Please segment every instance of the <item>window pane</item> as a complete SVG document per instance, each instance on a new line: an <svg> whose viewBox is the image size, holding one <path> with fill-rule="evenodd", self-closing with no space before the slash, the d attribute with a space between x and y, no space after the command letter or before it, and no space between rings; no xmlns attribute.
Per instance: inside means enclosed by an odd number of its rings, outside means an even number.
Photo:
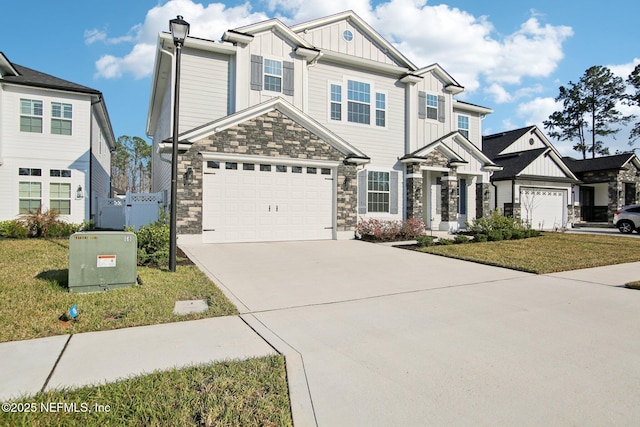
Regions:
<svg viewBox="0 0 640 427"><path fill-rule="evenodd" d="M70 200L51 200L50 203L50 209L54 210L60 214L65 215L69 215L70 213Z"/></svg>
<svg viewBox="0 0 640 427"><path fill-rule="evenodd" d="M280 76L282 75L282 63L279 61L272 60L268 59L265 59L265 73Z"/></svg>
<svg viewBox="0 0 640 427"><path fill-rule="evenodd" d="M386 116L385 111L376 110L376 125L384 127L386 123Z"/></svg>
<svg viewBox="0 0 640 427"><path fill-rule="evenodd" d="M366 103L370 103L370 84L356 81L348 80L348 100Z"/></svg>
<svg viewBox="0 0 640 427"><path fill-rule="evenodd" d="M310 174L317 174L317 168L313 167L307 167L307 173Z"/></svg>
<svg viewBox="0 0 640 427"><path fill-rule="evenodd" d="M321 174L324 175L331 175L331 169L329 168L321 168Z"/></svg>
<svg viewBox="0 0 640 427"><path fill-rule="evenodd" d="M335 120L339 121L342 120L341 113L341 104L333 103L331 103L331 120Z"/></svg>
<svg viewBox="0 0 640 427"><path fill-rule="evenodd" d="M55 102L51 104L52 106L52 117L60 118L62 115L62 108L60 103L55 103Z"/></svg>
<svg viewBox="0 0 640 427"><path fill-rule="evenodd" d="M438 96L434 95L427 94L427 118L430 119L437 119L438 113Z"/></svg>
<svg viewBox="0 0 640 427"><path fill-rule="evenodd" d="M230 170L237 170L237 163L233 162L226 162L225 165L225 169Z"/></svg>
<svg viewBox="0 0 640 427"><path fill-rule="evenodd" d="M42 133L42 119L37 117L30 117L20 116L20 130L23 132L29 132Z"/></svg>
<svg viewBox="0 0 640 427"><path fill-rule="evenodd" d="M292 166L292 173L302 173L302 167L298 166Z"/></svg>
<svg viewBox="0 0 640 427"><path fill-rule="evenodd" d="M386 107L386 99L385 94L380 93L376 93L376 108L379 109L385 109Z"/></svg>
<svg viewBox="0 0 640 427"><path fill-rule="evenodd" d="M38 199L20 199L19 202L19 214L27 214L32 213L36 211L40 208L40 200Z"/></svg>
<svg viewBox="0 0 640 427"><path fill-rule="evenodd" d="M352 102L348 102L348 121L351 122L369 124L370 122L370 106L367 104L363 104Z"/></svg>
<svg viewBox="0 0 640 427"><path fill-rule="evenodd" d="M265 75L264 78L264 82L265 90L280 92L281 90L281 78L279 77L269 76Z"/></svg>
<svg viewBox="0 0 640 427"><path fill-rule="evenodd" d="M244 163L243 166L243 170L254 171L255 169L255 164Z"/></svg>
<svg viewBox="0 0 640 427"><path fill-rule="evenodd" d="M283 165L277 165L276 168L276 172L287 172L287 166Z"/></svg>
<svg viewBox="0 0 640 427"><path fill-rule="evenodd" d="M66 120L56 119L52 119L51 124L51 133L61 135L71 135L71 122Z"/></svg>
<svg viewBox="0 0 640 427"><path fill-rule="evenodd" d="M260 167L260 171L271 171L271 165L261 164Z"/></svg>
<svg viewBox="0 0 640 427"><path fill-rule="evenodd" d="M219 169L220 167L220 162L218 161L207 161L207 168L214 169Z"/></svg>
<svg viewBox="0 0 640 427"><path fill-rule="evenodd" d="M336 102L340 102L342 101L341 97L342 93L342 89L340 85L331 84L331 101Z"/></svg>

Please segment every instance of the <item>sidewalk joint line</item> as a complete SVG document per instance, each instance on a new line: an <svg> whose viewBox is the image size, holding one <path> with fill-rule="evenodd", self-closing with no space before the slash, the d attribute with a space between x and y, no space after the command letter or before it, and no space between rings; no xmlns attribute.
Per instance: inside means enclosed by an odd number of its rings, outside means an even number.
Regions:
<svg viewBox="0 0 640 427"><path fill-rule="evenodd" d="M65 352L68 345L70 341L74 334L70 334L61 351L53 366L40 391L42 393L44 393L47 386L52 376L62 357Z"/></svg>

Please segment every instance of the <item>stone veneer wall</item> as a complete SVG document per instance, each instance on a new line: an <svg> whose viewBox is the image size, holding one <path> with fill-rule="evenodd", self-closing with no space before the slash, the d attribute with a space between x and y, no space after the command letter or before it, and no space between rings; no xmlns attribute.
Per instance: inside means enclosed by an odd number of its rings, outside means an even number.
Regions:
<svg viewBox="0 0 640 427"><path fill-rule="evenodd" d="M276 110L239 124L193 144L189 150L179 155L178 172L178 189L177 226L179 234L200 234L202 230L202 214L203 160L200 152L214 152L253 155L273 157L274 161L278 158L285 158L342 161L345 157L330 145L286 116ZM339 231L354 230L357 220L357 189L356 166L343 164L338 167L337 180L337 226ZM191 183L185 183L185 175L188 167L193 168L193 179Z"/></svg>
<svg viewBox="0 0 640 427"><path fill-rule="evenodd" d="M624 183L635 183L636 187L636 204L638 201L638 192L640 189L640 177L637 176L638 170L631 164L629 170L620 170L596 171L584 172L580 177L585 184L602 183L606 182L608 185L608 194L607 217L609 222L613 222L613 216L616 210L619 210L622 206L620 194L624 194Z"/></svg>
<svg viewBox="0 0 640 427"><path fill-rule="evenodd" d="M420 176L418 177L408 177L406 180L406 192L407 218L423 219L423 204L422 200L423 182L422 173L420 169L420 164L414 163L406 165L407 175L415 174Z"/></svg>
<svg viewBox="0 0 640 427"><path fill-rule="evenodd" d="M490 215L491 210L490 201L490 183L476 183L476 218L481 218Z"/></svg>

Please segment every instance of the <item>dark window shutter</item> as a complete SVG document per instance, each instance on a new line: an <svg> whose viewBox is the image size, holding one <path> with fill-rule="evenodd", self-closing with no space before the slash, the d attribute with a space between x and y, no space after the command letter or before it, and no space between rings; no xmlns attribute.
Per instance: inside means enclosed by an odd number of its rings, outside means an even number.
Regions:
<svg viewBox="0 0 640 427"><path fill-rule="evenodd" d="M367 187L368 183L367 178L367 171L366 170L358 172L358 214L367 214Z"/></svg>
<svg viewBox="0 0 640 427"><path fill-rule="evenodd" d="M294 93L294 63L292 62L283 61L283 94L285 95L292 96Z"/></svg>
<svg viewBox="0 0 640 427"><path fill-rule="evenodd" d="M390 179L389 183L390 187L390 202L389 206L390 210L390 214L398 214L398 172L393 170L390 174Z"/></svg>
<svg viewBox="0 0 640 427"><path fill-rule="evenodd" d="M426 119L426 93L421 91L419 91L418 96L418 100L419 104L418 109L418 117L421 119Z"/></svg>
<svg viewBox="0 0 640 427"><path fill-rule="evenodd" d="M445 109L445 100L444 96L440 95L438 97L438 121L443 122L445 122L446 118Z"/></svg>
<svg viewBox="0 0 640 427"><path fill-rule="evenodd" d="M263 57L256 55L251 55L251 89L261 91L262 89L263 67Z"/></svg>

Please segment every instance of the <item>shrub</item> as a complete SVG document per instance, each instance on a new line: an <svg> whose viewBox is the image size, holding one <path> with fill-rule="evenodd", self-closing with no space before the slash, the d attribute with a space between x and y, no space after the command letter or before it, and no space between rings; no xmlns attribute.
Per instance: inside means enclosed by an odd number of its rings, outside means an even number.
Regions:
<svg viewBox="0 0 640 427"><path fill-rule="evenodd" d="M434 244L434 237L432 236L423 235L415 237L420 247L426 247L433 246Z"/></svg>
<svg viewBox="0 0 640 427"><path fill-rule="evenodd" d="M54 210L43 210L39 207L35 212L25 215L20 219L27 229L29 237L47 237L49 229L51 225L58 222L59 213Z"/></svg>
<svg viewBox="0 0 640 427"><path fill-rule="evenodd" d="M490 241L502 241L504 236L502 230L492 230L487 233L487 240Z"/></svg>
<svg viewBox="0 0 640 427"><path fill-rule="evenodd" d="M0 222L0 236L10 238L22 239L28 237L28 230L24 224L19 220L11 220Z"/></svg>
<svg viewBox="0 0 640 427"><path fill-rule="evenodd" d="M473 242L477 243L486 242L487 242L488 238L489 237L485 234L475 234L474 237Z"/></svg>
<svg viewBox="0 0 640 427"><path fill-rule="evenodd" d="M456 234L454 237L454 243L458 244L462 244L469 243L469 239L470 240L467 236L460 234Z"/></svg>
<svg viewBox="0 0 640 427"><path fill-rule="evenodd" d="M452 239L445 238L441 238L439 239L438 240L438 244L441 245L450 245L454 244L454 240Z"/></svg>
<svg viewBox="0 0 640 427"><path fill-rule="evenodd" d="M501 230L503 238L503 240L509 240L511 239L513 234L513 230L509 229L504 229L502 230Z"/></svg>
<svg viewBox="0 0 640 427"><path fill-rule="evenodd" d="M416 219L410 219L406 221L380 220L373 218L360 220L357 225L356 236L362 240L375 241L387 241L410 240L415 239L426 231L426 227L423 221Z"/></svg>
<svg viewBox="0 0 640 427"><path fill-rule="evenodd" d="M76 232L80 229L80 226L76 224L67 223L63 221L57 221L49 225L47 236L50 237L67 237Z"/></svg>
<svg viewBox="0 0 640 427"><path fill-rule="evenodd" d="M516 229L512 231L511 239L514 240L523 239L525 236L525 230Z"/></svg>
<svg viewBox="0 0 640 427"><path fill-rule="evenodd" d="M169 225L164 223L161 219L155 222L155 223L141 227L136 233L138 249L138 265L152 264L159 265L163 265L168 263L169 254L170 232Z"/></svg>

